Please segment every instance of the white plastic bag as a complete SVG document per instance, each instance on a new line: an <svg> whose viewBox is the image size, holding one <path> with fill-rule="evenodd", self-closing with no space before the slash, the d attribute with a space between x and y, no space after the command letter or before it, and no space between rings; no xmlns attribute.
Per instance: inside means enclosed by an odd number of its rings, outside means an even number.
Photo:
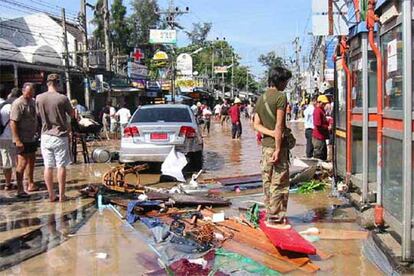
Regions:
<svg viewBox="0 0 414 276"><path fill-rule="evenodd" d="M182 172L183 168L187 165L187 160L184 154L180 152L176 152L174 147L172 149L165 160L161 167L162 176L163 175L170 176L175 178L180 182L185 182L185 179Z"/></svg>

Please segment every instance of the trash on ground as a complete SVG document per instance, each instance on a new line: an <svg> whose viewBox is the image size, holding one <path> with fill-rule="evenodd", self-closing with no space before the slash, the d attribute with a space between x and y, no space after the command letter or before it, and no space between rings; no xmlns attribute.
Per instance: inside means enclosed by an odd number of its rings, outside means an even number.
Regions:
<svg viewBox="0 0 414 276"><path fill-rule="evenodd" d="M175 148L172 148L162 165L161 168L162 175L164 175L169 176L174 178L178 181L181 182L185 182L185 179L182 172L183 168L187 165L187 160L184 154L180 152L175 151Z"/></svg>

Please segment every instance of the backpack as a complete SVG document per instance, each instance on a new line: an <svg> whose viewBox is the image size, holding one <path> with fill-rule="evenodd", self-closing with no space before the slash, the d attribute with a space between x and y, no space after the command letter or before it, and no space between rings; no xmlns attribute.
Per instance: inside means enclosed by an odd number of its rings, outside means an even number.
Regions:
<svg viewBox="0 0 414 276"><path fill-rule="evenodd" d="M6 125L3 125L1 115L1 111L3 107L9 104L11 104L11 102L7 101L6 101L1 104L0 105L0 135L2 135L7 127L8 123L9 125L10 119L4 124Z"/></svg>

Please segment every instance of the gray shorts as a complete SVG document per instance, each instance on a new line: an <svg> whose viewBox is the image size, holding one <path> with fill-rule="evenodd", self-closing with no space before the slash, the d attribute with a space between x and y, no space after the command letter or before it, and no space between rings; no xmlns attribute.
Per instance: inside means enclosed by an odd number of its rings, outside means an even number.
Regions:
<svg viewBox="0 0 414 276"><path fill-rule="evenodd" d="M2 140L0 144L0 168L3 169L11 169L16 166L16 149L14 145L11 140Z"/></svg>
<svg viewBox="0 0 414 276"><path fill-rule="evenodd" d="M64 167L68 166L71 162L69 145L69 141L68 137L60 137L48 135L41 135L41 151L44 162L44 166L47 168Z"/></svg>

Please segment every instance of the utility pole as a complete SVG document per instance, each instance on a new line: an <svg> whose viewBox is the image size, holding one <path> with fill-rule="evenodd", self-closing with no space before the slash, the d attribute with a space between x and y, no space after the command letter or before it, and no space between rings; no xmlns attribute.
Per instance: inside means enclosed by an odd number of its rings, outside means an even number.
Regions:
<svg viewBox="0 0 414 276"><path fill-rule="evenodd" d="M104 32L105 40L106 60L106 71L111 71L111 47L109 31L109 9L108 0L104 0L103 2L104 14Z"/></svg>
<svg viewBox="0 0 414 276"><path fill-rule="evenodd" d="M67 36L66 25L66 21L65 10L63 7L61 11L62 13L62 19L63 37L63 41L65 52L64 56L65 66L65 80L66 84L67 96L69 99L72 99L70 83L69 66L69 54Z"/></svg>
<svg viewBox="0 0 414 276"><path fill-rule="evenodd" d="M212 58L211 75L211 88L214 93L214 87L215 71L214 67L215 59L215 51L214 44L212 44ZM216 99L218 99L217 95L216 94Z"/></svg>
<svg viewBox="0 0 414 276"><path fill-rule="evenodd" d="M174 7L174 0L169 0L169 6L167 10L163 11L157 11L155 12L159 15L166 15L166 17L167 23L172 30L176 30L176 20L177 16L185 14L189 12L189 7L186 7L184 11L182 10L178 7ZM171 73L171 88L172 102L175 103L176 91L175 85L176 73L176 68L175 63L176 61L175 50L174 46L172 46L171 67L172 72Z"/></svg>
<svg viewBox="0 0 414 276"><path fill-rule="evenodd" d="M232 69L231 84L231 97L233 100L234 96L234 65L235 67L234 62L234 53L232 53Z"/></svg>
<svg viewBox="0 0 414 276"><path fill-rule="evenodd" d="M293 43L295 47L295 82L296 98L298 99L300 96L300 54L301 48L299 44L299 37L296 37Z"/></svg>
<svg viewBox="0 0 414 276"><path fill-rule="evenodd" d="M82 27L83 39L84 49L82 50L86 52L86 53L82 55L83 60L83 64L84 74L85 74L84 79L85 105L88 110L90 110L90 98L89 77L89 49L88 45L87 28L86 7L86 0L81 0L80 18L80 22Z"/></svg>

